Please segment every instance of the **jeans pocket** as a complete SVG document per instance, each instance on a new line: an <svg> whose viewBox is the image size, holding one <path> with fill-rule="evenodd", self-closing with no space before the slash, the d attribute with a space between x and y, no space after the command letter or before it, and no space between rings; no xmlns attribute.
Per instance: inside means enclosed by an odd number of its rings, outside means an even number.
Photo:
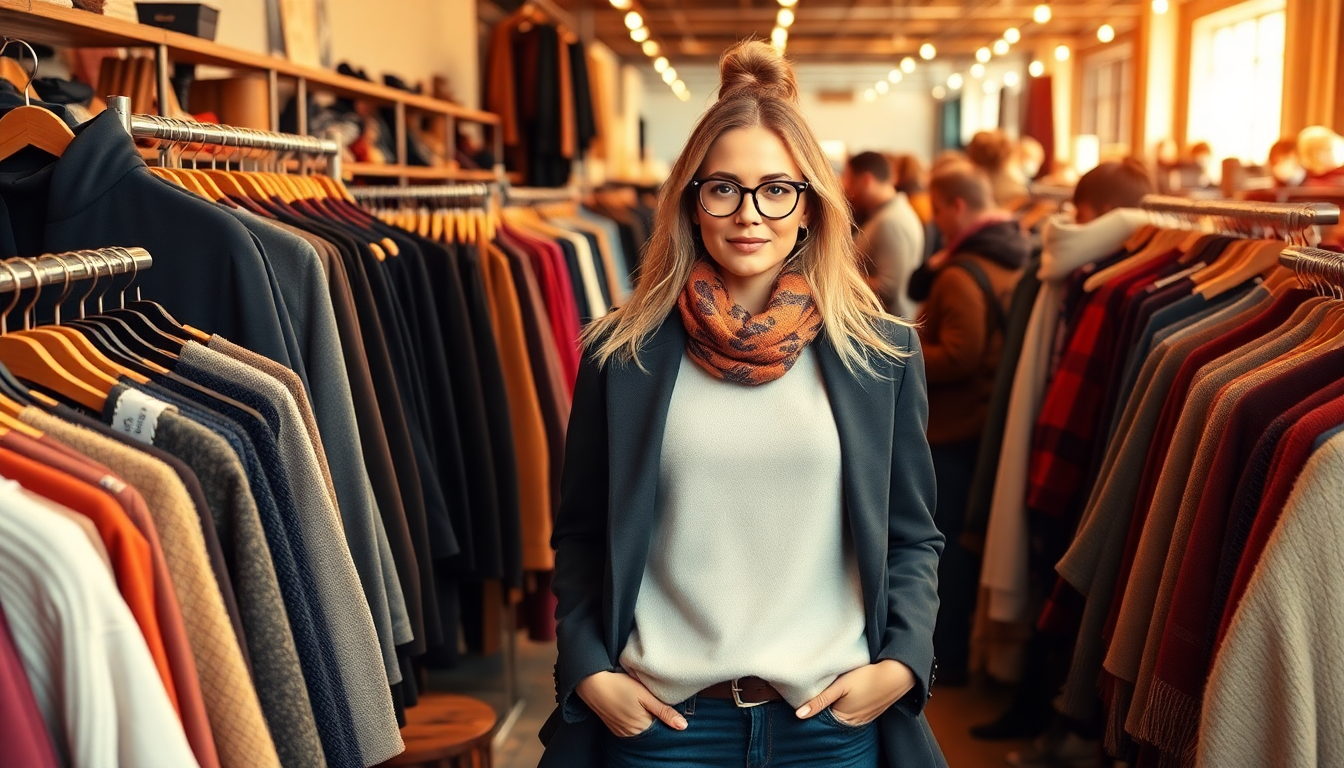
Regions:
<svg viewBox="0 0 1344 768"><path fill-rule="evenodd" d="M827 724L837 728L849 731L861 731L869 727L871 723L860 725L855 725L842 721L833 711L830 707L826 707L817 717Z"/></svg>
<svg viewBox="0 0 1344 768"><path fill-rule="evenodd" d="M650 725L645 729L639 733L631 736L619 736L612 734L617 741L624 743L628 743L644 739L652 735L657 729L661 722L658 718L654 718Z"/></svg>

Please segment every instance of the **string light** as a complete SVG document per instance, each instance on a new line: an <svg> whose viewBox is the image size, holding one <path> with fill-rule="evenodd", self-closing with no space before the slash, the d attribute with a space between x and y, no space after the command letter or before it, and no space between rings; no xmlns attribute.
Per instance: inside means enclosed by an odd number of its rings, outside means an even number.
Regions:
<svg viewBox="0 0 1344 768"><path fill-rule="evenodd" d="M893 84L899 83L903 78L903 72L899 69L892 69L887 76L888 81Z"/></svg>
<svg viewBox="0 0 1344 768"><path fill-rule="evenodd" d="M954 73L947 79L947 87L951 90L960 90L964 84L964 77L959 73Z"/></svg>
<svg viewBox="0 0 1344 768"><path fill-rule="evenodd" d="M1029 66L1028 70L1031 77L1038 78L1044 74L1045 70L1044 64L1040 61L1032 61Z"/></svg>
<svg viewBox="0 0 1344 768"><path fill-rule="evenodd" d="M795 6L798 0L778 0L778 4L782 7L789 8Z"/></svg>
<svg viewBox="0 0 1344 768"><path fill-rule="evenodd" d="M948 96L946 88L939 84L932 89L932 97L937 100L943 100Z"/></svg>
<svg viewBox="0 0 1344 768"><path fill-rule="evenodd" d="M886 95L889 91L889 83L885 80L880 80L876 82L874 87L878 94Z"/></svg>
<svg viewBox="0 0 1344 768"><path fill-rule="evenodd" d="M905 56L900 63L900 68L904 73L909 74L913 73L915 70L917 65L915 59L909 56Z"/></svg>
<svg viewBox="0 0 1344 768"><path fill-rule="evenodd" d="M631 0L610 0L611 5L615 8L619 10L623 10L629 7L631 3Z"/></svg>
<svg viewBox="0 0 1344 768"><path fill-rule="evenodd" d="M677 79L672 83L671 87L674 92L675 93L679 94L687 90L687 87L683 80Z"/></svg>
<svg viewBox="0 0 1344 768"><path fill-rule="evenodd" d="M992 54L988 47L980 47L975 53L976 62L984 63L990 61Z"/></svg>
<svg viewBox="0 0 1344 768"><path fill-rule="evenodd" d="M627 13L624 18L624 22L628 30L634 30L643 26L643 18L638 12L632 10Z"/></svg>
<svg viewBox="0 0 1344 768"><path fill-rule="evenodd" d="M1036 6L1033 12L1033 20L1038 24L1046 24L1052 19L1052 12L1050 6L1046 4L1041 4Z"/></svg>
<svg viewBox="0 0 1344 768"><path fill-rule="evenodd" d="M795 15L794 11L788 8L782 8L778 11L777 18L777 25L784 28L790 27L795 22Z"/></svg>
<svg viewBox="0 0 1344 768"><path fill-rule="evenodd" d="M642 43L648 40L650 36L650 33L647 27L640 27L630 32L630 36L633 41L638 43Z"/></svg>
<svg viewBox="0 0 1344 768"><path fill-rule="evenodd" d="M1103 24L1098 28L1097 35L1098 40L1103 43L1109 43L1113 41L1115 37L1115 30L1110 24Z"/></svg>
<svg viewBox="0 0 1344 768"><path fill-rule="evenodd" d="M667 58L663 56L660 56L654 60L654 70L660 74L669 69L669 62Z"/></svg>
<svg viewBox="0 0 1344 768"><path fill-rule="evenodd" d="M684 90L677 94L678 98L684 102L689 101L690 99L690 94L688 90Z"/></svg>
<svg viewBox="0 0 1344 768"><path fill-rule="evenodd" d="M783 27L777 27L772 30L771 38L772 42L777 48L782 48L786 45L788 38L788 31Z"/></svg>
<svg viewBox="0 0 1344 768"><path fill-rule="evenodd" d="M871 103L875 101L877 97L877 95L874 89L870 88L863 91L863 97L865 101Z"/></svg>
<svg viewBox="0 0 1344 768"><path fill-rule="evenodd" d="M999 56L1003 56L1007 55L1010 49L1009 41L1002 39L998 39L993 45L993 53Z"/></svg>
<svg viewBox="0 0 1344 768"><path fill-rule="evenodd" d="M1020 42L1021 36L1020 30L1015 27L1010 27L1004 32L1003 39L1010 44L1016 44Z"/></svg>
<svg viewBox="0 0 1344 768"><path fill-rule="evenodd" d="M670 67L662 73L662 78L664 82L670 85L672 83L677 79L677 73L675 68Z"/></svg>
<svg viewBox="0 0 1344 768"><path fill-rule="evenodd" d="M1169 4L1168 0L1153 0L1152 5L1152 9L1155 14L1162 15L1168 12L1169 8Z"/></svg>
<svg viewBox="0 0 1344 768"><path fill-rule="evenodd" d="M642 50L645 55L651 57L659 56L660 51L660 47L656 41L650 40L645 40L642 45Z"/></svg>
<svg viewBox="0 0 1344 768"><path fill-rule="evenodd" d="M985 66L978 62L970 66L970 73L973 79L980 79L984 77L986 72Z"/></svg>
<svg viewBox="0 0 1344 768"><path fill-rule="evenodd" d="M931 60L935 58L937 54L935 46L930 43L924 43L919 50L919 55L926 60Z"/></svg>
<svg viewBox="0 0 1344 768"><path fill-rule="evenodd" d="M1020 77L1016 71L1009 71L1004 74L1004 84L1005 88L1016 88L1020 83Z"/></svg>
<svg viewBox="0 0 1344 768"><path fill-rule="evenodd" d="M1065 62L1069 60L1071 52L1067 45L1060 45L1056 47L1054 54L1057 61L1061 62Z"/></svg>

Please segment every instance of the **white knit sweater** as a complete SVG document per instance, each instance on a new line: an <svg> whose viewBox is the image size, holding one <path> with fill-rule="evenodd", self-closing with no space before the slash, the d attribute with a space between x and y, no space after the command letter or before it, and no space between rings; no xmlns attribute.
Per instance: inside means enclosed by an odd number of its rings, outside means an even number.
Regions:
<svg viewBox="0 0 1344 768"><path fill-rule="evenodd" d="M1298 479L1232 621L1212 669L1205 696L1197 761L1197 768L1291 768L1314 766L1344 766L1344 601L1344 518L1339 505L1344 496L1344 436L1344 432L1330 439L1311 457Z"/></svg>
<svg viewBox="0 0 1344 768"><path fill-rule="evenodd" d="M814 352L809 346L786 376L756 387L716 380L683 354L668 416L663 445L655 529L635 609L635 626L620 664L666 703L679 703L712 684L754 675L771 682L794 707L800 706L844 673L870 663L857 563L843 514L840 439Z"/></svg>

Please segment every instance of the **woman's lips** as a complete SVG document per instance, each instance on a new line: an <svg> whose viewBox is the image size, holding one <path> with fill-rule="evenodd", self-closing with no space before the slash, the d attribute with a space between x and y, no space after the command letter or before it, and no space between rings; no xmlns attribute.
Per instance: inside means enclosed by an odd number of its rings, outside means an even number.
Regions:
<svg viewBox="0 0 1344 768"><path fill-rule="evenodd" d="M738 252L745 254L751 254L760 250L769 241L759 238L731 238L727 242L735 248Z"/></svg>

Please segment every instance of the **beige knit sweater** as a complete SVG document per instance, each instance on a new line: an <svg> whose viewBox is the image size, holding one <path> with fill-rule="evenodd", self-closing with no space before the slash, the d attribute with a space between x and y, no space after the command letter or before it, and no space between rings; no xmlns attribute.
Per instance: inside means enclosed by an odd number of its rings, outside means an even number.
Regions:
<svg viewBox="0 0 1344 768"><path fill-rule="evenodd" d="M1344 629L1344 567L1344 515L1340 514L1340 499L1344 499L1344 433L1333 437L1312 456L1296 483L1281 518L1259 562L1212 669L1206 693L1196 768L1266 768L1344 765Z"/></svg>

